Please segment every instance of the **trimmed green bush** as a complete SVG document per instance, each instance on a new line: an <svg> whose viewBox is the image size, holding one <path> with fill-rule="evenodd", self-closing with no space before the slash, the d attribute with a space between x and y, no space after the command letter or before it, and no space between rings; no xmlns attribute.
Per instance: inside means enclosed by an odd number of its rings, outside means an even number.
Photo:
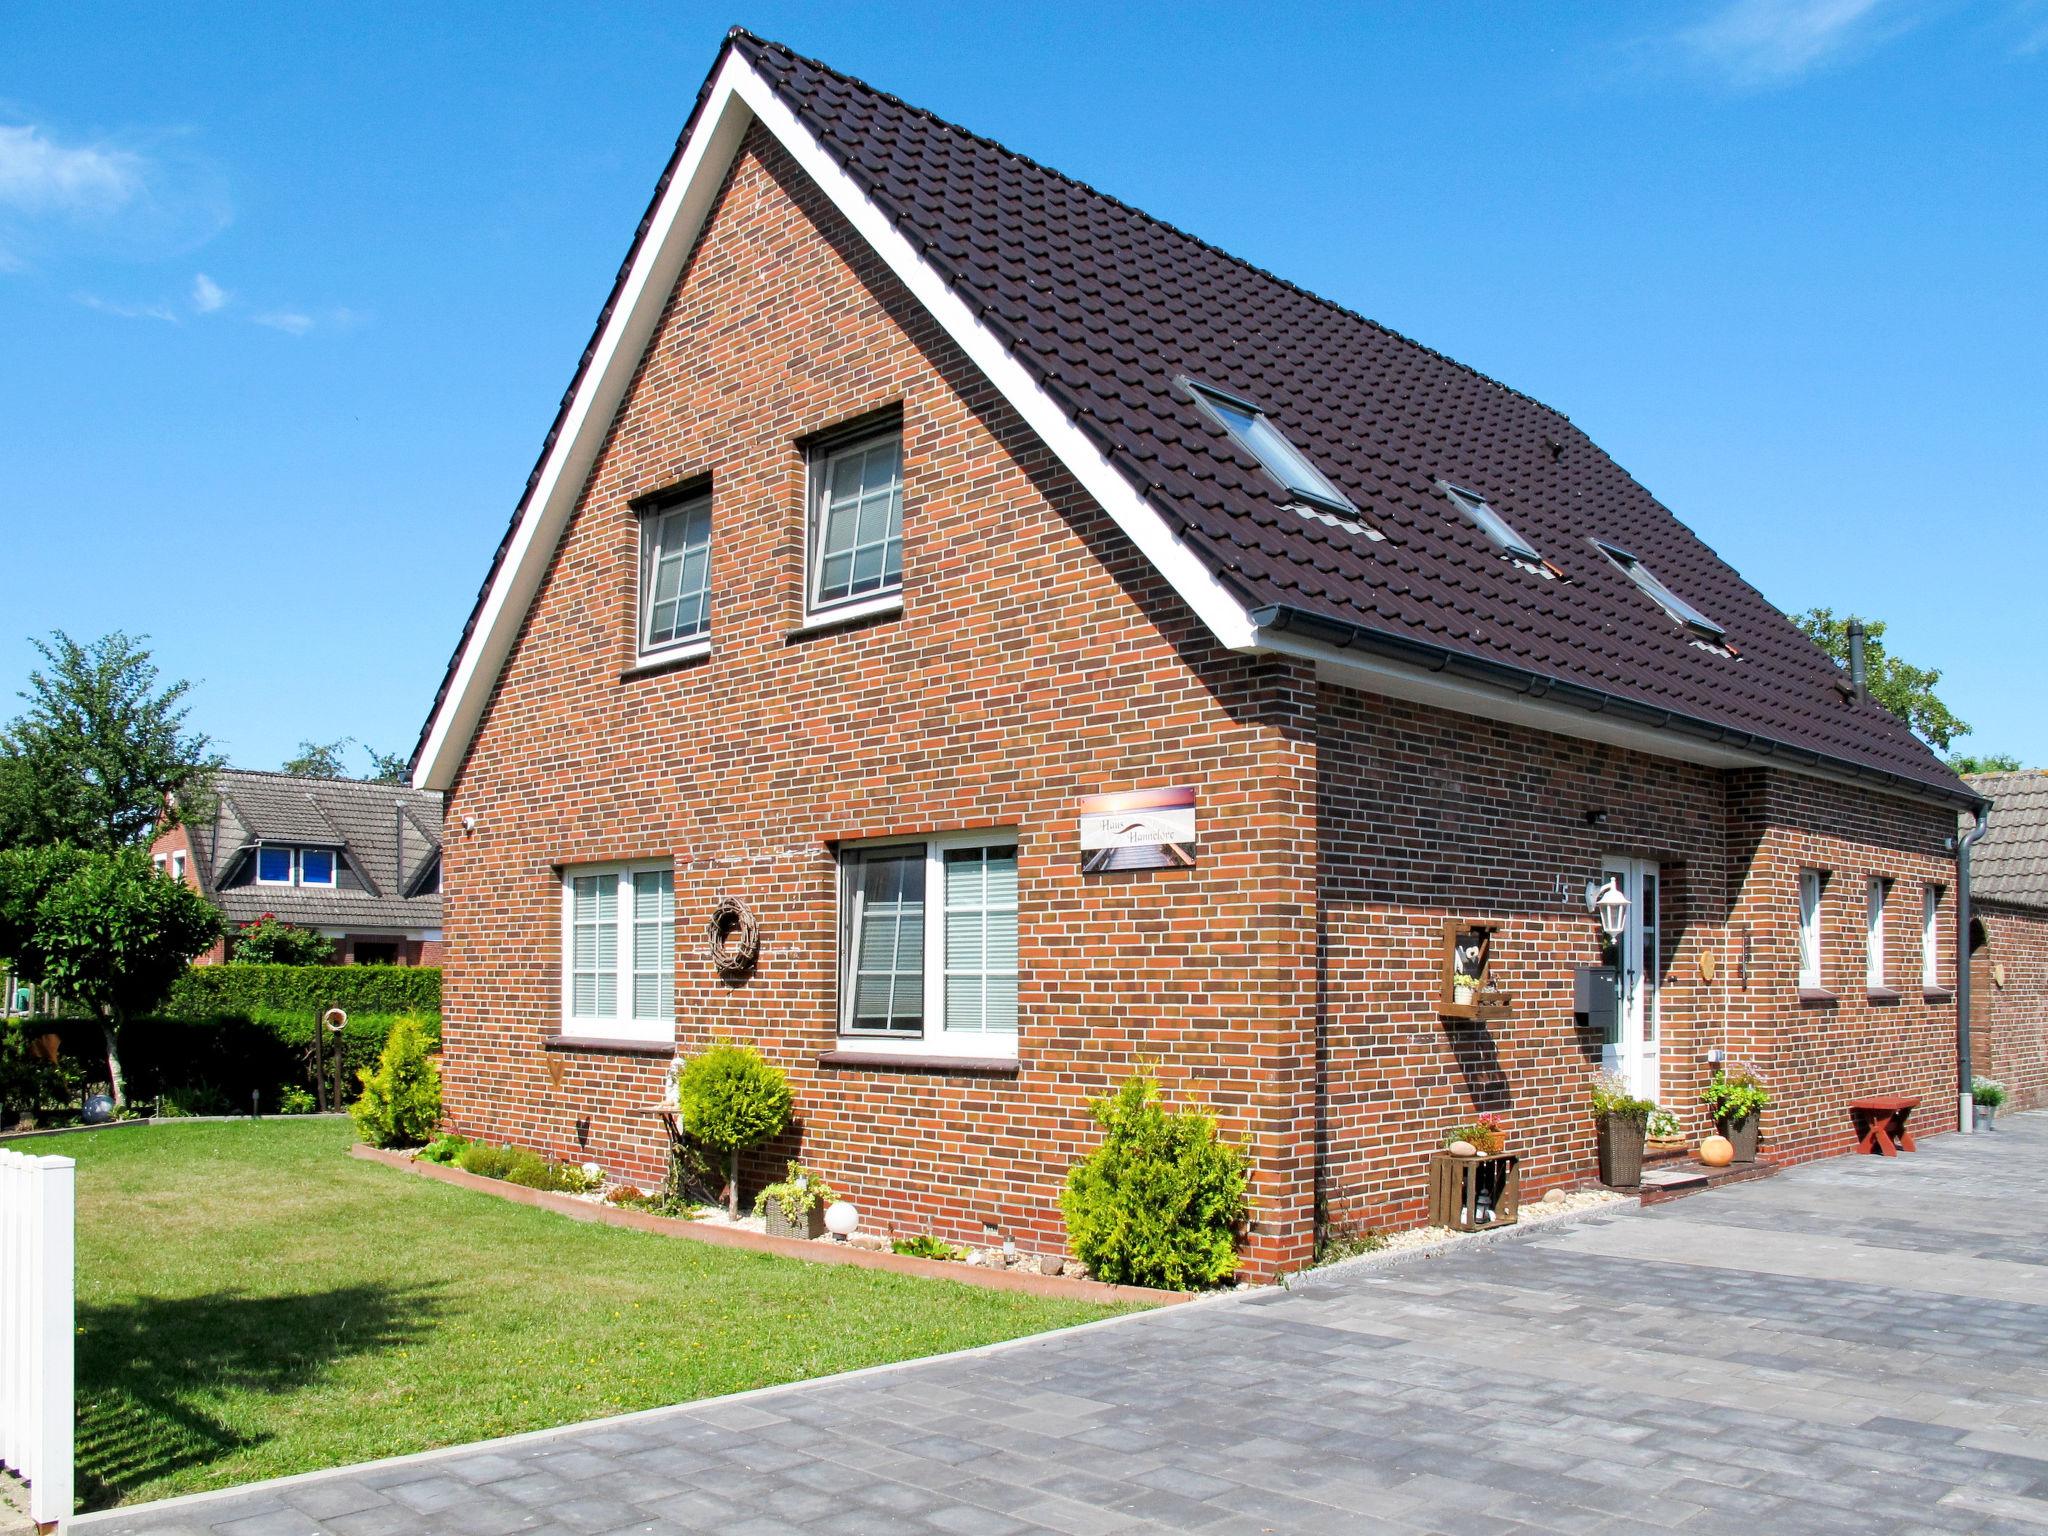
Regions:
<svg viewBox="0 0 2048 1536"><path fill-rule="evenodd" d="M1094 1277L1111 1282L1180 1290L1210 1287L1223 1283L1236 1268L1235 1232L1246 1211L1246 1164L1240 1149L1218 1140L1214 1119L1196 1110L1169 1111L1161 1105L1158 1083L1146 1074L1134 1074L1115 1093L1092 1102L1089 1112L1106 1133L1103 1145L1071 1170L1060 1198L1073 1251Z"/></svg>
<svg viewBox="0 0 2048 1536"><path fill-rule="evenodd" d="M504 1179L513 1165L514 1149L483 1142L471 1142L456 1153L455 1164L463 1170L485 1178Z"/></svg>
<svg viewBox="0 0 2048 1536"><path fill-rule="evenodd" d="M438 1124L441 1110L441 1088L437 1063L429 1053L429 1039L420 1022L406 1015L393 1024L376 1071L358 1074L364 1092L349 1111L364 1139L377 1147L414 1146L430 1140Z"/></svg>
<svg viewBox="0 0 2048 1536"><path fill-rule="evenodd" d="M235 964L192 967L179 978L160 1014L173 1017L204 1018L284 1012L303 1013L311 1018L336 1005L351 1013L438 1013L441 1007L441 971L436 967Z"/></svg>
<svg viewBox="0 0 2048 1536"><path fill-rule="evenodd" d="M727 1157L727 1213L736 1218L738 1205L737 1165L739 1152L779 1134L790 1123L791 1095L784 1074L749 1047L721 1041L679 1068L676 1085L677 1103L684 1129L696 1142Z"/></svg>

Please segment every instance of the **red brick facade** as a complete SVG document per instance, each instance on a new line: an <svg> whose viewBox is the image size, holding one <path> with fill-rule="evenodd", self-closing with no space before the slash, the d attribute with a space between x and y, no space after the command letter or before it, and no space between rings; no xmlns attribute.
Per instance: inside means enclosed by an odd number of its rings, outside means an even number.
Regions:
<svg viewBox="0 0 2048 1536"><path fill-rule="evenodd" d="M1978 901L1972 904L1973 921L1984 937L1973 955L1972 1061L1974 1074L2000 1082L2009 1093L2009 1110L2048 1107L2048 914L2032 908Z"/></svg>
<svg viewBox="0 0 2048 1536"><path fill-rule="evenodd" d="M1583 887L1606 852L1656 857L1670 882L1662 1057L1667 1104L1689 1107L1711 1043L1757 1065L1779 1095L1767 1133L1773 1156L1811 1156L1847 1145L1846 1095L1879 1088L1923 1094L1928 1130L1952 1123L1952 1009L1918 990L1918 883L1953 881L1938 848L1953 812L1775 773L1730 774L1400 704L1318 682L1311 663L1227 653L773 143L754 129L678 285L492 695L447 807L444 1079L451 1124L653 1181L661 1168L655 1105L668 1055L561 1045L561 867L610 860L667 859L675 866L677 1043L686 1054L717 1035L751 1041L790 1073L800 1128L750 1161L750 1185L799 1152L883 1225L978 1241L991 1225L1031 1250L1063 1245L1056 1195L1068 1164L1094 1140L1085 1104L1140 1064L1215 1111L1252 1155L1255 1207L1246 1272L1265 1278L1310 1256L1318 1199L1343 1224L1398 1222L1420 1212L1422 1155L1446 1126L1482 1107L1510 1114L1532 1190L1589 1172L1593 1146L1583 1107L1591 1050L1572 1022L1572 967L1599 958ZM1021 888L1020 1058L1014 1071L949 1072L821 1064L836 1042L836 843L853 838L985 828L1015 832ZM806 436L894 405L902 409L905 495L903 611L836 629L802 629ZM634 670L639 495L708 476L713 488L711 655L663 670ZM1197 786L1201 851L1193 869L1083 877L1075 848L1079 799L1106 791ZM1438 935L1445 917L1497 917L1513 1013L1484 1027L1436 1017ZM1798 867L1835 869L1828 963L1844 973L1837 1003L1801 1006L1794 988ZM1896 1004L1868 1002L1862 984L1860 882L1870 872L1896 880L1894 964L1911 983ZM695 931L727 894L760 913L761 962L746 980L724 980L701 955Z"/></svg>

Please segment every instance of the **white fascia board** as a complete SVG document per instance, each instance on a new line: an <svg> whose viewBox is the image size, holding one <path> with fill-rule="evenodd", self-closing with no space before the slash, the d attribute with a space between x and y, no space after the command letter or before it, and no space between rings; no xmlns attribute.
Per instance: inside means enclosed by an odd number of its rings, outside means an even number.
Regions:
<svg viewBox="0 0 2048 1536"><path fill-rule="evenodd" d="M1720 745L1586 710L1360 654L1296 635L1261 631L1261 649L1314 661L1319 682L1575 739L1600 743L1665 759L1720 769L1769 768L1954 810L1954 802L1920 792L1904 781L1867 779L1796 758Z"/></svg>
<svg viewBox="0 0 2048 1536"><path fill-rule="evenodd" d="M1160 513L1152 507L916 250L888 217L864 195L766 82L748 67L735 78L740 95L841 213L1027 424L1111 517L1227 649L1256 649L1259 636L1245 606L1177 536Z"/></svg>
<svg viewBox="0 0 2048 1536"><path fill-rule="evenodd" d="M488 699L586 481L605 436L750 121L749 109L734 89L735 76L750 72L737 53L729 53L713 82L702 113L665 192L533 488L430 729L412 781L417 789L451 789Z"/></svg>

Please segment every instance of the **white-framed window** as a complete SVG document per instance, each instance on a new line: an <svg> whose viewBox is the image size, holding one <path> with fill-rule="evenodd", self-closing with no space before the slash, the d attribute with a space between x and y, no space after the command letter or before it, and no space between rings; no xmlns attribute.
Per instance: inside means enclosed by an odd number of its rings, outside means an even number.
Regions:
<svg viewBox="0 0 2048 1536"><path fill-rule="evenodd" d="M154 854L151 859L154 870L158 873L164 873L167 866L167 857L163 854Z"/></svg>
<svg viewBox="0 0 2048 1536"><path fill-rule="evenodd" d="M1883 989L1886 985L1885 916L1890 880L1880 876L1873 876L1866 881L1866 986L1871 989Z"/></svg>
<svg viewBox="0 0 2048 1536"><path fill-rule="evenodd" d="M299 884L306 886L333 886L336 882L336 857L333 850L321 848L301 848L298 853Z"/></svg>
<svg viewBox="0 0 2048 1536"><path fill-rule="evenodd" d="M903 527L902 440L900 427L893 425L881 431L825 444L813 453L810 467L809 564L807 607L812 614L878 604L894 597L901 590Z"/></svg>
<svg viewBox="0 0 2048 1536"><path fill-rule="evenodd" d="M1451 502L1504 554L1513 559L1532 565L1543 565L1543 558L1533 545L1518 533L1481 493L1440 479L1437 483Z"/></svg>
<svg viewBox="0 0 2048 1536"><path fill-rule="evenodd" d="M562 871L562 1034L668 1043L674 1037L674 894L672 865L666 861L574 866Z"/></svg>
<svg viewBox="0 0 2048 1536"><path fill-rule="evenodd" d="M256 876L258 884L289 885L294 883L295 869L295 850L289 846L263 845L256 850Z"/></svg>
<svg viewBox="0 0 2048 1536"><path fill-rule="evenodd" d="M1015 1056L1018 1025L1018 850L1014 836L982 832L847 846L841 850L840 1031L844 1038L864 1044L1003 1058Z"/></svg>
<svg viewBox="0 0 2048 1536"><path fill-rule="evenodd" d="M1932 991L1940 990L1939 954L1939 927L1942 887L1935 885L1923 886L1920 935L1922 984L1924 990Z"/></svg>
<svg viewBox="0 0 2048 1536"><path fill-rule="evenodd" d="M1799 873L1799 959L1798 986L1807 990L1822 990L1822 899L1825 874L1817 869L1802 869Z"/></svg>
<svg viewBox="0 0 2048 1536"><path fill-rule="evenodd" d="M641 620L639 650L644 655L699 640L708 633L712 506L709 492L677 503L653 506L642 513L640 568Z"/></svg>
<svg viewBox="0 0 2048 1536"><path fill-rule="evenodd" d="M187 853L181 850L172 853L170 857L170 869L174 878L183 881L185 877L188 865Z"/></svg>

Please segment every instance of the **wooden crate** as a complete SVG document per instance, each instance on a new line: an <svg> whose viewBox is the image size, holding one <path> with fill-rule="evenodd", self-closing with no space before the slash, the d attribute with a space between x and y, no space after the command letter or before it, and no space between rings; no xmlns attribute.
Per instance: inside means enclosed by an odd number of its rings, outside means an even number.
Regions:
<svg viewBox="0 0 2048 1536"><path fill-rule="evenodd" d="M1506 1153L1490 1156L1459 1156L1441 1151L1432 1154L1429 1169L1429 1224L1462 1232L1515 1224L1519 1209L1519 1156Z"/></svg>

